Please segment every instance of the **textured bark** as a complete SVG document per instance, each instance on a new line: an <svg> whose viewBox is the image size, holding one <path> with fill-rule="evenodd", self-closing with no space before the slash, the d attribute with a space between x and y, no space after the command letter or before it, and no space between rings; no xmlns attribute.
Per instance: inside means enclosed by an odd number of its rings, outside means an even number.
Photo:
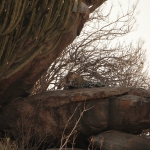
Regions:
<svg viewBox="0 0 150 150"><path fill-rule="evenodd" d="M97 148L103 150L149 150L150 148L150 143L149 139L147 139L134 135L121 132L117 131L108 131L103 133L102 133L96 136L93 136L91 140L91 141L95 148Z"/></svg>
<svg viewBox="0 0 150 150"><path fill-rule="evenodd" d="M136 133L142 130L150 127L150 92L142 89L122 88L105 88L96 88L69 90L51 91L38 95L33 96L28 98L19 98L15 100L2 109L0 115L0 130L5 130L12 132L15 137L21 137L22 134L29 135L34 135L37 137L47 137L60 140L63 132L65 128L65 135L69 134L75 125L78 119L80 120L78 125L76 129L80 134L79 139L82 137L86 138L93 135L98 134L107 130L118 130L130 133ZM80 116L84 110L86 110L81 117ZM72 117L68 124L68 119L72 116Z"/></svg>
<svg viewBox="0 0 150 150"><path fill-rule="evenodd" d="M57 58L64 48L66 48L75 38L77 36L76 31L78 27L79 21L80 23L81 17L74 27L71 31L62 35L62 40L61 40L59 45L48 55L43 57L39 56L36 58L22 69L15 74L6 79L0 81L1 86L0 90L1 92L1 96L0 101L3 102L8 102L14 98L20 96L26 96L27 93L30 93L30 91L35 82L41 77L42 73L46 71L52 62ZM47 51L51 49L55 44L58 39L58 37L56 37L56 39L52 42L48 44L47 42ZM71 15L73 16L70 19L70 24L75 19L75 15Z"/></svg>
<svg viewBox="0 0 150 150"><path fill-rule="evenodd" d="M11 101L13 99L20 96L23 97L28 96L30 93L32 88L35 83L48 68L51 64L67 46L73 42L77 35L79 35L88 16L87 12L83 13L80 13L78 20L76 22L69 32L63 33L63 35L60 31L60 35L59 35L54 39L52 41L48 41L48 39L47 38L47 43L42 43L45 44L45 51L51 51L51 50L56 44L61 34L62 34L62 37L59 44L50 54L43 56L39 55L16 73L6 78L0 78L0 103L2 104L4 103L5 105ZM67 28L69 28L75 20L76 16L75 12L73 12L66 27ZM91 1L90 5L95 4L92 6L100 6L104 1L105 0L101 0L97 1ZM29 42L26 43L29 45L25 45L24 50L23 48L21 52L26 51L27 47L28 46L32 46L33 42L29 38ZM12 68L10 68L8 72L11 72ZM84 2L87 3L87 1Z"/></svg>

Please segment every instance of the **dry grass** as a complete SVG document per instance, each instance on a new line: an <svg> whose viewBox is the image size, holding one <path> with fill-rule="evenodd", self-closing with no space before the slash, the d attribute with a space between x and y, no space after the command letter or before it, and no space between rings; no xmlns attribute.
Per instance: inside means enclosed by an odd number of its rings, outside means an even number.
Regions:
<svg viewBox="0 0 150 150"><path fill-rule="evenodd" d="M19 150L18 145L16 142L10 140L10 138L4 138L0 140L0 150Z"/></svg>

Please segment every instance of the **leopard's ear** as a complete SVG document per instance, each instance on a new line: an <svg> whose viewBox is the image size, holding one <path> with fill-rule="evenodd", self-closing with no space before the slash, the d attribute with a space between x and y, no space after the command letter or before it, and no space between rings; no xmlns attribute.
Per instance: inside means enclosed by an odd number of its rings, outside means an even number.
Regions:
<svg viewBox="0 0 150 150"><path fill-rule="evenodd" d="M79 75L79 73L77 69L75 72L74 70L74 73Z"/></svg>

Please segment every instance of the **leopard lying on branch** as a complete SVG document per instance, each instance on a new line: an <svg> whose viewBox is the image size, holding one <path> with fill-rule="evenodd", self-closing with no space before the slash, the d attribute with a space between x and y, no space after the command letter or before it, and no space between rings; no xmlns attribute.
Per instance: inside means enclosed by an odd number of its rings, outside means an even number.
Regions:
<svg viewBox="0 0 150 150"><path fill-rule="evenodd" d="M105 85L99 82L93 82L82 79L84 78L78 74L74 72L69 72L67 76L65 78L64 89L68 89L81 88L85 88L100 87L104 87Z"/></svg>

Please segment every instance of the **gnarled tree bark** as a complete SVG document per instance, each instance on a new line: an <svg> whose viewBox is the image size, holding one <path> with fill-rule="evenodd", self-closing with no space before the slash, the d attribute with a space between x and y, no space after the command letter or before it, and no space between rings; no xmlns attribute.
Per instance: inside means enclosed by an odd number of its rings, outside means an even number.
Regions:
<svg viewBox="0 0 150 150"><path fill-rule="evenodd" d="M2 55L1 60L5 59L8 61L1 63L0 67L4 66L4 70L0 71L0 103L5 105L13 99L17 97L25 97L29 95L34 84L48 68L51 64L68 45L73 42L77 35L79 35L82 29L84 24L88 18L90 12L88 6L93 4L94 10L102 4L106 0L90 1L90 3L86 0L82 2L78 11L78 3L75 3L77 9L73 9L71 14L67 14L70 16L63 22L67 23L62 31L62 26L60 26L60 31L58 28L51 31L52 35L45 34L50 28L46 23L47 29L43 34L40 27L42 19L45 19L45 17L49 17L50 10L50 6L53 12L53 9L57 11L57 3L55 0L51 1L48 1L49 7L44 4L44 1L40 3L38 0L34 0L29 3L17 1L19 2L15 4L21 3L22 5L26 5L27 8L22 16L20 25L24 24L22 28L22 35L28 28L32 28L31 32L35 37L28 39L23 44L22 49L18 49L16 45L15 49L16 55L15 52L10 61L6 59L5 53ZM38 21L39 25L40 26L34 29L35 26L34 23L30 26L29 22L32 20L28 19L31 15L30 12L33 9L37 11L36 14L37 17L41 16L41 20L36 20L36 16L33 20L33 22L36 21L36 26ZM20 60L23 54L36 44L35 39L39 40L36 47L35 46L34 51L31 55L30 51L27 58L20 65L18 60ZM18 45L22 45L21 41L26 40L20 35L15 41ZM4 30L4 33L0 33L1 38L6 38L3 36L9 37L11 33L6 34ZM54 38L52 38L56 32L57 30L57 36ZM23 18L27 18L25 23L23 22ZM67 0L65 0L64 3L71 3ZM33 56L37 53L36 57L31 58L32 54ZM10 66L11 60L15 61ZM8 44L12 42L10 39L7 43ZM62 20L60 15L60 18L58 14L58 19ZM4 0L1 4L5 4ZM68 11L72 8L68 7ZM46 38L43 41L42 38L44 37ZM7 3L8 6L12 4ZM72 7L71 4L67 6ZM6 12L2 7L4 13ZM28 61L29 56L31 60ZM42 10L45 8L47 10ZM64 13L59 13L62 15ZM23 64L26 62L26 65ZM75 2L74 0L71 2ZM55 4L53 7L53 3ZM34 7L31 9L30 7ZM32 12L33 14L36 12ZM12 15L10 12L10 16ZM55 6L55 9L53 8ZM7 51L7 49L4 50ZM66 15L62 16L63 17ZM18 25L16 28L17 29Z"/></svg>

